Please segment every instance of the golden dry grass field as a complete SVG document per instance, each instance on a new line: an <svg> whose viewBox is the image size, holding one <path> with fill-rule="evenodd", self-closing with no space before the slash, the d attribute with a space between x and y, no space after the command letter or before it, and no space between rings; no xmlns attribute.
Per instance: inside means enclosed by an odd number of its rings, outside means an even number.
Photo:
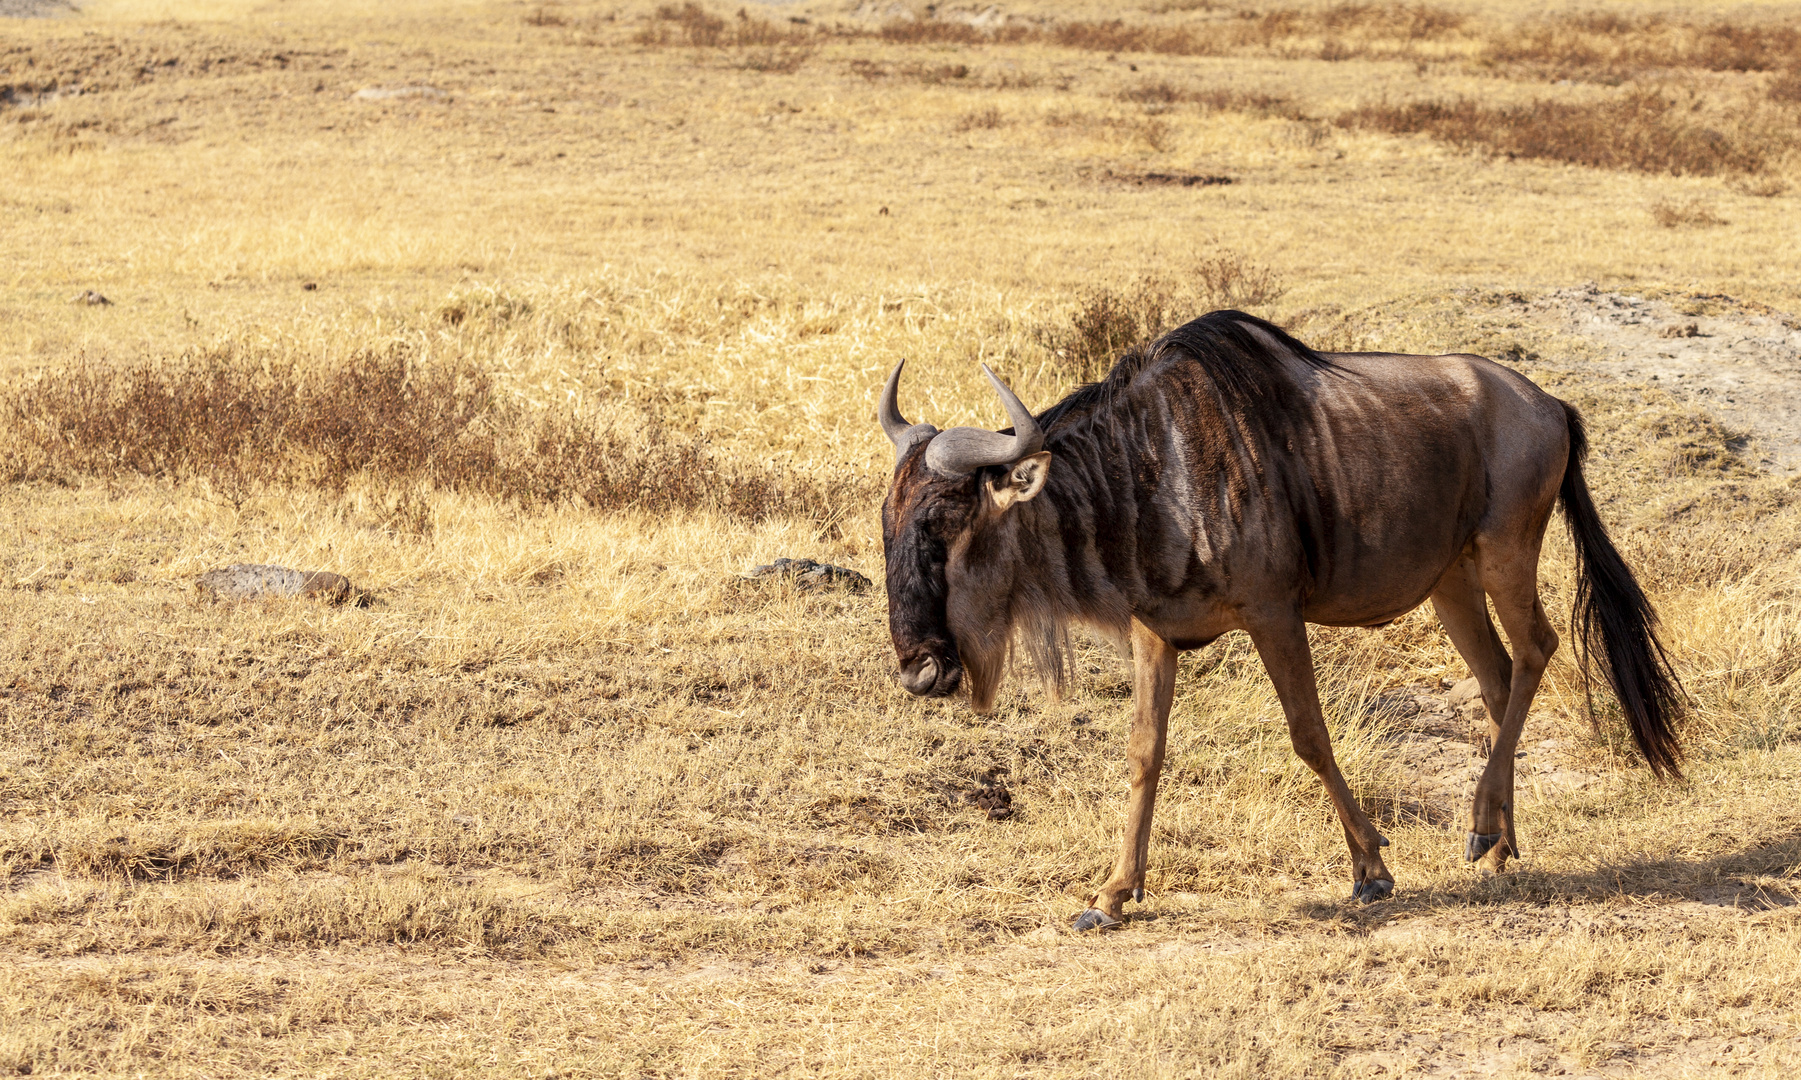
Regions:
<svg viewBox="0 0 1801 1080"><path fill-rule="evenodd" d="M1801 1065L1801 211L1801 6L1599 2L1574 15L1529 2L1008 4L994 11L828 0L749 6L314 0L4 0L0 28L0 1073L184 1076L1792 1076ZM942 425L1001 422L978 361L1044 408L1133 338L1220 306L1247 307L1322 347L1481 352L1517 366L1587 413L1600 511L1662 612L1670 653L1692 699L1685 782L1653 782L1606 700L1591 723L1567 648L1555 661L1521 745L1521 862L1485 878L1461 862L1479 718L1442 693L1468 673L1427 610L1383 630L1315 630L1321 682L1345 774L1392 841L1393 900L1349 904L1343 838L1320 787L1289 750L1272 689L1241 634L1183 657L1147 897L1120 932L1076 937L1063 929L1111 864L1123 812L1129 672L1106 646L1083 646L1079 684L1059 701L1015 677L992 718L901 691L886 630L878 510L892 455L872 416L882 376L906 356L908 414ZM233 561L338 571L367 592L360 604L202 602L194 578ZM740 575L781 555L852 566L878 583L859 595ZM1547 608L1564 625L1574 584L1569 547L1554 525L1542 574Z"/></svg>

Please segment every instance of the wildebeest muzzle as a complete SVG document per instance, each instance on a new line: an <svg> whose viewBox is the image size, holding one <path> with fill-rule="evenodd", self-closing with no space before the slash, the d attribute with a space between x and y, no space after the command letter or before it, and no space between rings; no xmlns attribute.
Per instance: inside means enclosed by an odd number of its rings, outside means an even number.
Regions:
<svg viewBox="0 0 1801 1080"><path fill-rule="evenodd" d="M901 663L900 679L902 686L912 694L925 697L947 697L957 692L962 678L962 666L954 655L946 656L925 651Z"/></svg>

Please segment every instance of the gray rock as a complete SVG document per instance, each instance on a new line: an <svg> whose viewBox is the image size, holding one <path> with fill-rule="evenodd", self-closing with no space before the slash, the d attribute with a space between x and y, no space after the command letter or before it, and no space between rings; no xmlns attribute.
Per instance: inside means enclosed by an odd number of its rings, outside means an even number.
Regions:
<svg viewBox="0 0 1801 1080"><path fill-rule="evenodd" d="M868 578L855 570L806 559L779 558L772 563L754 567L743 576L750 578L760 578L769 576L792 577L799 591L808 592L837 587L856 593L864 592L872 584Z"/></svg>
<svg viewBox="0 0 1801 1080"><path fill-rule="evenodd" d="M350 95L354 101L381 101L410 98L419 98L438 99L446 96L443 90L427 85L406 85L394 87L370 87L361 89Z"/></svg>
<svg viewBox="0 0 1801 1080"><path fill-rule="evenodd" d="M335 573L318 571L302 571L274 565L234 564L202 574L196 581L196 590L203 598L238 600L266 598L301 597L321 599L336 604L350 599L357 593L348 579Z"/></svg>
<svg viewBox="0 0 1801 1080"><path fill-rule="evenodd" d="M1472 702L1478 702L1481 698L1481 690L1479 682L1475 677L1469 677L1455 684L1445 695L1450 704L1458 706Z"/></svg>
<svg viewBox="0 0 1801 1080"><path fill-rule="evenodd" d="M76 13L79 9L69 0L0 0L0 18L52 18Z"/></svg>

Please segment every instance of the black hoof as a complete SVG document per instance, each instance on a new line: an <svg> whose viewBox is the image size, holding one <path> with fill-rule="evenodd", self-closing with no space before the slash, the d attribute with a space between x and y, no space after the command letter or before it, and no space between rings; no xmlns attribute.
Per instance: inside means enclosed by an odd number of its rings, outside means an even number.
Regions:
<svg viewBox="0 0 1801 1080"><path fill-rule="evenodd" d="M1132 898L1135 903L1143 904L1145 893L1143 887L1136 887L1132 893Z"/></svg>
<svg viewBox="0 0 1801 1080"><path fill-rule="evenodd" d="M1476 862L1503 840L1504 834L1499 832L1491 834L1479 834L1472 832L1468 834L1466 845L1466 862Z"/></svg>
<svg viewBox="0 0 1801 1080"><path fill-rule="evenodd" d="M1081 932L1097 929L1110 929L1122 926L1123 922L1096 908L1089 908L1074 918L1072 926L1074 931Z"/></svg>
<svg viewBox="0 0 1801 1080"><path fill-rule="evenodd" d="M1371 879L1363 882L1356 883L1353 888L1352 899L1359 902L1368 903L1387 899L1392 893L1394 885L1393 880L1377 879Z"/></svg>

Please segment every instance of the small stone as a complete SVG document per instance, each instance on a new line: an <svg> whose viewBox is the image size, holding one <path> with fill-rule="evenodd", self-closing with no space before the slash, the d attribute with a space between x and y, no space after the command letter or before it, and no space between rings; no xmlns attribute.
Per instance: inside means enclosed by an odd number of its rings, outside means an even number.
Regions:
<svg viewBox="0 0 1801 1080"><path fill-rule="evenodd" d="M1469 677L1455 684L1446 694L1446 699L1454 706L1460 706L1481 699L1481 689L1479 681L1474 677Z"/></svg>
<svg viewBox="0 0 1801 1080"><path fill-rule="evenodd" d="M809 559L780 558L769 564L757 565L742 576L753 579L771 576L792 577L798 590L808 592L837 587L860 594L872 584L867 577L852 569L822 563Z"/></svg>
<svg viewBox="0 0 1801 1080"><path fill-rule="evenodd" d="M91 306L111 306L113 302L103 295L90 289L82 292L73 297L72 302L81 303Z"/></svg>
<svg viewBox="0 0 1801 1080"><path fill-rule="evenodd" d="M266 598L301 597L321 599L336 604L351 599L356 591L348 579L335 573L319 571L302 571L280 566L253 564L234 564L201 574L196 581L196 590L201 596L211 599L241 600Z"/></svg>
<svg viewBox="0 0 1801 1080"><path fill-rule="evenodd" d="M394 87L370 87L361 89L350 95L354 101L382 101L409 98L418 98L439 99L446 96L443 90L427 85L405 85Z"/></svg>

